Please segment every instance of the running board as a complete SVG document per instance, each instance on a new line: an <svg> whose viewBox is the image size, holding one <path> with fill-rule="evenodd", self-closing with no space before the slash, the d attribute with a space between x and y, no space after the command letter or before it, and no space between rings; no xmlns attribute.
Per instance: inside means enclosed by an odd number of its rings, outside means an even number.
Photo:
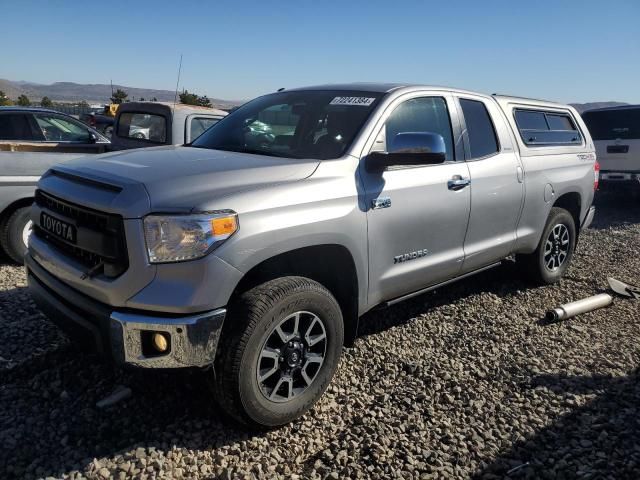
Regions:
<svg viewBox="0 0 640 480"><path fill-rule="evenodd" d="M381 307L388 307L403 301L420 295L458 281L501 265L502 261L497 262L454 278L419 290L396 298L382 303Z"/></svg>

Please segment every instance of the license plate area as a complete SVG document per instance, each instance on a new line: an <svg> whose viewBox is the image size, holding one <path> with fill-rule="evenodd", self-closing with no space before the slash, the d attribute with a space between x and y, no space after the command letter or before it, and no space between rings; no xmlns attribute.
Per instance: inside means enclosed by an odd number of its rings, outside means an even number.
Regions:
<svg viewBox="0 0 640 480"><path fill-rule="evenodd" d="M67 243L75 245L77 244L77 227L69 222L60 219L45 212L41 212L40 217L40 222L39 227L45 232Z"/></svg>
<svg viewBox="0 0 640 480"><path fill-rule="evenodd" d="M629 145L610 145L608 146L607 147L607 153L611 153L614 154L618 153L620 154L624 154L628 153L629 149Z"/></svg>

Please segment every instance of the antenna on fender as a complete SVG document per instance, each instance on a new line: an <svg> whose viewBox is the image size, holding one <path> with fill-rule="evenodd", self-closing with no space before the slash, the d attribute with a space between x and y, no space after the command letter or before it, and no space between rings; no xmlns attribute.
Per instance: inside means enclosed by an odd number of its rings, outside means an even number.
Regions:
<svg viewBox="0 0 640 480"><path fill-rule="evenodd" d="M180 78L181 72L182 59L183 55L181 53L180 57L178 73L176 87L174 98L173 113L175 113L175 108L177 101L178 91Z"/></svg>

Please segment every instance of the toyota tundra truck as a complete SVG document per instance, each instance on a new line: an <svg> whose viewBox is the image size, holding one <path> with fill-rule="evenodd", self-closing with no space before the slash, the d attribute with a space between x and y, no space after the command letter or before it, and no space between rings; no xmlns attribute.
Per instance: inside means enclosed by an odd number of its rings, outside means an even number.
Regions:
<svg viewBox="0 0 640 480"><path fill-rule="evenodd" d="M286 90L259 97L234 111L189 145L107 153L53 167L40 179L32 211L33 229L26 258L29 288L40 309L83 345L96 350L115 363L144 368L204 367L220 408L248 426L268 428L284 424L302 415L317 401L333 377L344 345L354 341L361 316L376 306L388 306L498 265L512 256L530 278L541 284L557 283L569 267L581 230L592 222L594 187L598 180L593 142L580 116L568 105L437 87L378 84L348 84Z"/></svg>

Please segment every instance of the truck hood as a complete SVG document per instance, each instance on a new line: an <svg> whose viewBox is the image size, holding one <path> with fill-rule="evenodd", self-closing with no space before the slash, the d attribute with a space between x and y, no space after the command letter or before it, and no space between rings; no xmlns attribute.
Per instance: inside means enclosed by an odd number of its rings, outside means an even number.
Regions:
<svg viewBox="0 0 640 480"><path fill-rule="evenodd" d="M166 146L110 153L73 160L54 168L58 171L131 190L135 184L144 186L149 198L149 211L175 212L196 211L203 205L211 205L212 201L243 191L261 188L272 184L298 181L311 175L318 166L319 160L299 160L189 147ZM127 218L139 217L140 212L120 212Z"/></svg>

